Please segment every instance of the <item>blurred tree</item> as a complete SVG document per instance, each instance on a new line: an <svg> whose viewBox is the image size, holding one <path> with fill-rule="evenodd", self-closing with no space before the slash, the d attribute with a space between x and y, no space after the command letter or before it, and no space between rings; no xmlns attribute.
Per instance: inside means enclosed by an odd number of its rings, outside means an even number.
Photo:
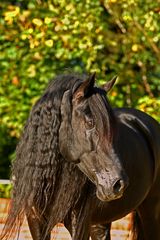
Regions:
<svg viewBox="0 0 160 240"><path fill-rule="evenodd" d="M79 0L22 0L11 1L7 0L0 3L0 112L1 116L0 123L0 137L2 140L0 146L0 164L1 166L0 177L8 176L4 163L9 165L13 154L13 149L20 135L21 130L25 120L31 107L41 94L47 83L51 79L57 74L69 70L80 72L97 72L97 83L101 84L107 81L115 74L119 76L119 80L116 86L110 94L110 98L114 106L133 106L147 112L160 121L160 86L159 82L160 74L160 27L159 23L160 17L160 0L155 1L149 0L87 0L83 1Z"/></svg>

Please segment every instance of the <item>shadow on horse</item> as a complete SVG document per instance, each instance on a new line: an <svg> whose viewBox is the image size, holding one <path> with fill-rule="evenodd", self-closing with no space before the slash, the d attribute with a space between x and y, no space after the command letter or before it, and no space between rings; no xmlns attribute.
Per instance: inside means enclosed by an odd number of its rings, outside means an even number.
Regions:
<svg viewBox="0 0 160 240"><path fill-rule="evenodd" d="M59 222L63 222L74 240L88 240L90 236L94 240L109 240L111 222L122 217L135 210L132 232L132 238L138 240L160 240L160 125L152 118L143 112L129 108L112 109L106 95L115 83L115 78L105 84L103 89L95 86L95 74L89 75L65 74L59 76L51 82L41 98L36 103L32 109L16 150L16 158L12 166L12 174L13 188L11 204L8 217L0 239L7 240L15 237L26 215L33 240L49 240L52 228Z"/></svg>

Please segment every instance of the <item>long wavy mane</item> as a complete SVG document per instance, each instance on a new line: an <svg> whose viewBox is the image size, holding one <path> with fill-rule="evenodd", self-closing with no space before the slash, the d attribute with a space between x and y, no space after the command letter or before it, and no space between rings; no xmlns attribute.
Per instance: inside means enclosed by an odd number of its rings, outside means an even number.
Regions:
<svg viewBox="0 0 160 240"><path fill-rule="evenodd" d="M64 159L59 152L58 137L58 133L61 122L61 114L60 112L61 102L64 92L70 89L74 89L76 85L84 80L86 76L80 76L73 74L59 75L55 80L51 82L43 95L34 106L29 117L16 150L16 158L12 167L12 174L13 188L11 204L9 212L4 229L0 237L0 239L6 240L15 237L23 221L25 215L30 214L34 207L37 215L42 216L45 211L47 211L48 206L52 206L52 208L49 212L47 223L48 227L47 231L51 229L57 222L63 221L67 213L76 200L79 198L80 191L86 181L86 177L81 173L75 165Z"/></svg>

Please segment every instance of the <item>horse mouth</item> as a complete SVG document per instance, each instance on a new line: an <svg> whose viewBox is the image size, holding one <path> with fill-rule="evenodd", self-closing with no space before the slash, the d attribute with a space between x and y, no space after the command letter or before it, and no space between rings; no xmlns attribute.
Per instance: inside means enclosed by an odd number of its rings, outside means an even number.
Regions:
<svg viewBox="0 0 160 240"><path fill-rule="evenodd" d="M105 189L101 186L98 186L96 193L97 198L101 201L104 202L108 202L119 199L123 196L123 192L120 192L116 194L112 192L106 191L103 190Z"/></svg>
<svg viewBox="0 0 160 240"><path fill-rule="evenodd" d="M104 202L108 202L119 199L123 196L123 194L119 195L111 195L113 194L109 195L104 195L100 193L97 191L96 194L97 198L101 201Z"/></svg>

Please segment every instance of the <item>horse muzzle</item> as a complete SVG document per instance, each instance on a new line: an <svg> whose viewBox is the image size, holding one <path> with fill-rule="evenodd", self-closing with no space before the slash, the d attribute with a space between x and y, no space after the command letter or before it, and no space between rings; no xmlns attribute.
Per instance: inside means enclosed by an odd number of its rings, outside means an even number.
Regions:
<svg viewBox="0 0 160 240"><path fill-rule="evenodd" d="M108 183L104 179L100 181L98 181L97 186L96 194L98 199L99 198L102 201L109 201L107 202L118 199L122 197L126 188L127 188L129 184L128 177L124 177L126 178L120 178L114 179ZM100 180L99 178L98 180Z"/></svg>

